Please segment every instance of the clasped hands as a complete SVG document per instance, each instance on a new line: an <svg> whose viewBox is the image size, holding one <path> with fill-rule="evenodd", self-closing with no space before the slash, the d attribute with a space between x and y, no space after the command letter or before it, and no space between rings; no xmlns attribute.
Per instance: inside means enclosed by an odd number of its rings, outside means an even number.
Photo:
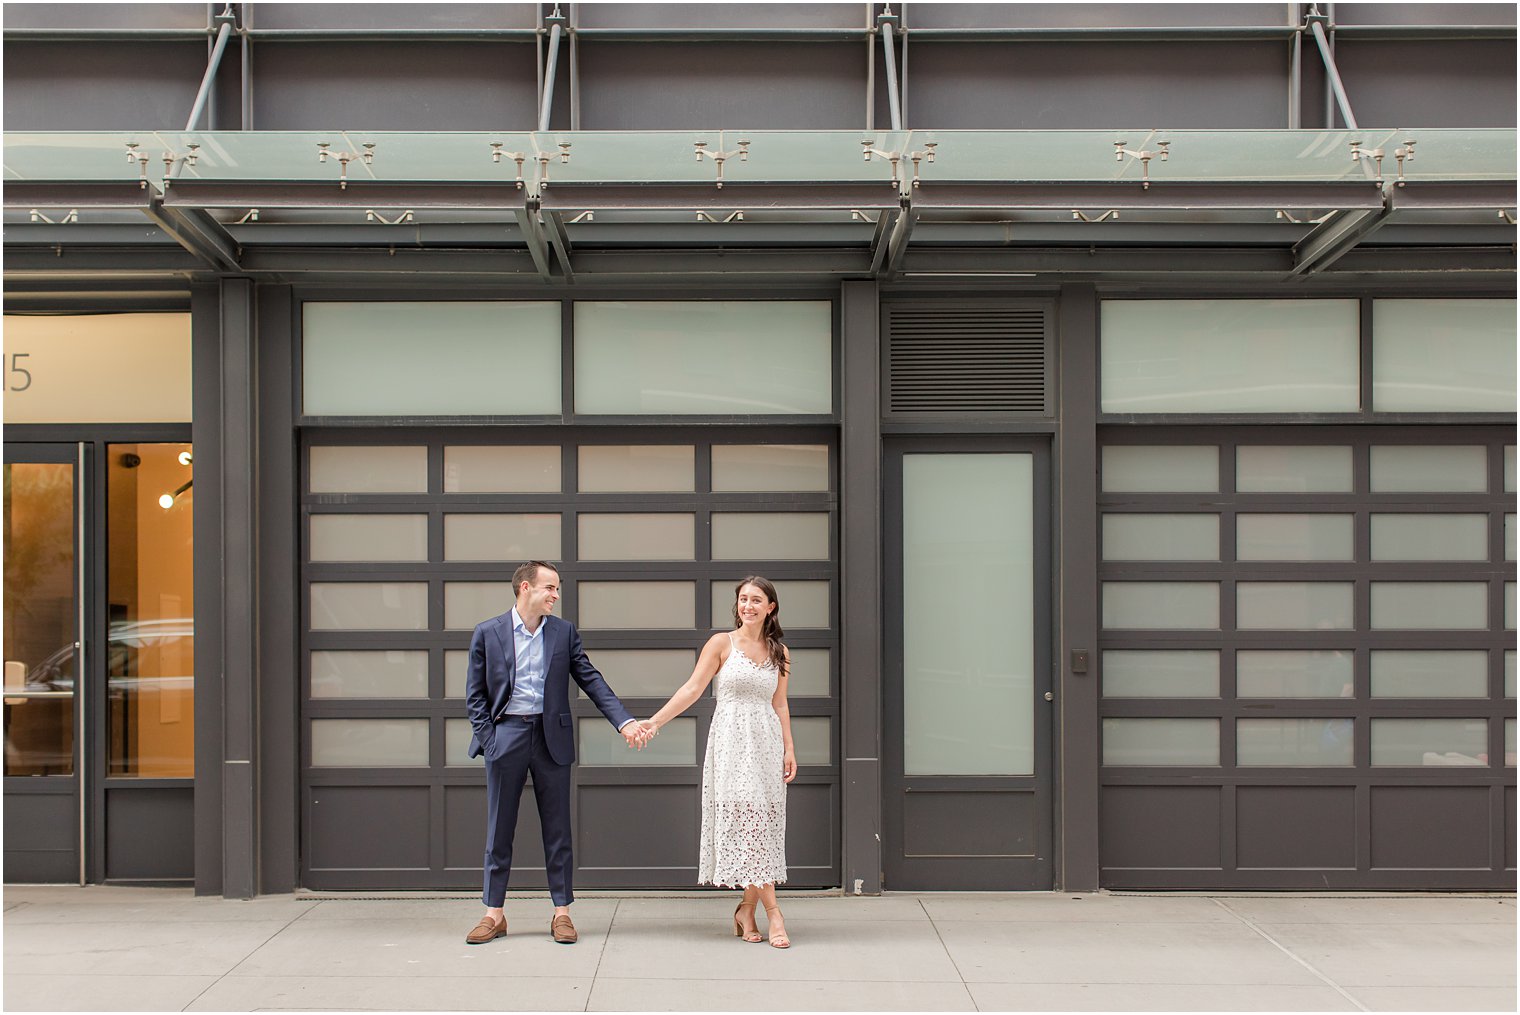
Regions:
<svg viewBox="0 0 1520 1015"><path fill-rule="evenodd" d="M640 750L646 745L658 734L659 728L652 720L647 719L625 724L620 731L629 747Z"/></svg>

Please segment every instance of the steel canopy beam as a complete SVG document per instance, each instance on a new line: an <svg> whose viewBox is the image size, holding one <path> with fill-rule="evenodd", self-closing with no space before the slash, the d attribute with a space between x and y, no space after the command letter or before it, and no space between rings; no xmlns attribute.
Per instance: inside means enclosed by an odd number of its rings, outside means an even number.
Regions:
<svg viewBox="0 0 1520 1015"><path fill-rule="evenodd" d="M1394 210L1488 210L1513 209L1518 205L1515 182L1483 181L1406 181L1395 184L1390 190L1389 201Z"/></svg>
<svg viewBox="0 0 1520 1015"><path fill-rule="evenodd" d="M899 199L895 183L845 183L812 182L791 184L729 182L721 189L709 184L592 184L555 181L543 187L540 199L542 208L555 211L614 210L661 210L670 209L700 211L727 210L881 210L898 207Z"/></svg>
<svg viewBox="0 0 1520 1015"><path fill-rule="evenodd" d="M7 180L3 188L3 206L9 209L57 208L142 209L157 195L156 191L136 181L58 181L34 182L21 180L13 181Z"/></svg>
<svg viewBox="0 0 1520 1015"><path fill-rule="evenodd" d="M179 178L165 181L164 205L172 207L239 209L412 208L442 208L516 211L526 206L526 194L513 182L430 183L426 182L384 182L350 179L345 189L335 181L247 181Z"/></svg>
<svg viewBox="0 0 1520 1015"><path fill-rule="evenodd" d="M555 211L544 211L542 215L543 231L559 262L566 282L573 283L574 279L571 261L571 248L561 212Z"/></svg>
<svg viewBox="0 0 1520 1015"><path fill-rule="evenodd" d="M1070 210L1074 209L1163 210L1380 209L1383 205L1381 185L1375 181L1350 180L1335 182L1205 183L1152 181L1147 189L1139 180L1106 183L1060 182L1016 183L939 183L924 180L913 192L913 205L921 210Z"/></svg>
<svg viewBox="0 0 1520 1015"><path fill-rule="evenodd" d="M144 209L146 216L186 249L220 270L233 272L240 271L241 249L217 221L204 211L196 209L166 208L158 201L153 201Z"/></svg>
<svg viewBox="0 0 1520 1015"><path fill-rule="evenodd" d="M548 249L543 231L532 209L524 208L515 212L519 228L533 262L544 281L553 281L554 277L550 263Z"/></svg>

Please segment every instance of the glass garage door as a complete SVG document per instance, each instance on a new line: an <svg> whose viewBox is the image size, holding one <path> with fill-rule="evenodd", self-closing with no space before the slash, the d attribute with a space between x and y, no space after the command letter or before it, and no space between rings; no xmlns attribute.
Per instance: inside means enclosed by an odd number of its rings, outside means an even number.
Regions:
<svg viewBox="0 0 1520 1015"><path fill-rule="evenodd" d="M686 679L708 634L730 626L733 586L743 576L760 573L776 581L793 662L790 707L801 773L789 789L788 854L791 885L838 886L839 822L836 454L829 431L722 429L663 431L622 427L593 434L563 430L328 432L309 438L303 458L303 884L312 888L475 888L480 880L485 802L483 763L465 757L470 731L463 700L468 642L475 623L512 608L511 571L527 558L559 562L565 591L556 612L578 624L589 656L634 715L649 715ZM642 752L631 752L589 701L577 699L579 761L575 778L576 884L586 888L690 887L696 879L701 763L712 708L709 695ZM535 807L521 809L514 889L545 885ZM621 835L630 821L650 834Z"/></svg>
<svg viewBox="0 0 1520 1015"><path fill-rule="evenodd" d="M1512 427L1222 428L1109 430L1104 436L1101 469L1101 864L1106 887L1500 888L1513 885L1515 861L1515 447Z"/></svg>

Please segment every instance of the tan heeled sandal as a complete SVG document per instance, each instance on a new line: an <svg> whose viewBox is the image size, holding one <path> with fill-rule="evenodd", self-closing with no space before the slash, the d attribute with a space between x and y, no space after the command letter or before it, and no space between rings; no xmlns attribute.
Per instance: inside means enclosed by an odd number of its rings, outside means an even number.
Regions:
<svg viewBox="0 0 1520 1015"><path fill-rule="evenodd" d="M753 909L757 903L748 903L742 902L737 905L733 916L736 936L749 943L759 943L762 939L757 929L750 931L745 930L739 918L740 911L747 906Z"/></svg>
<svg viewBox="0 0 1520 1015"><path fill-rule="evenodd" d="M784 922L777 930L777 924L780 918L780 907L766 908L768 923L768 942L773 948L784 949L790 947L790 941L785 931Z"/></svg>

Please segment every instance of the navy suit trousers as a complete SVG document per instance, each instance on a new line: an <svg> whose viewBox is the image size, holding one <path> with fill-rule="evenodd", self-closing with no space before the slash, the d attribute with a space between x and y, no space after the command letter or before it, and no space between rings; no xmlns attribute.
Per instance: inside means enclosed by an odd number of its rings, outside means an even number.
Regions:
<svg viewBox="0 0 1520 1015"><path fill-rule="evenodd" d="M527 777L531 771L542 831L548 883L554 906L568 906L573 900L572 875L573 866L571 828L571 766L555 763L545 744L542 716L529 717L505 716L495 727L493 749L485 756L488 806L483 902L489 908L502 907L509 880L519 805Z"/></svg>

